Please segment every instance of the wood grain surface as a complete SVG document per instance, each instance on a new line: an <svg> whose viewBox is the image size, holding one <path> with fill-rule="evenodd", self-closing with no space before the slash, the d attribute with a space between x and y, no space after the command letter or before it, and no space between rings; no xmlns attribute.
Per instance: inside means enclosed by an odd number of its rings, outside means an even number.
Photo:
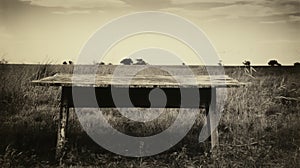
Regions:
<svg viewBox="0 0 300 168"><path fill-rule="evenodd" d="M54 74L56 75L32 81L33 84L44 86L72 86L95 87L108 87L112 86L117 87L137 87L135 88L143 87L147 88L156 87L168 88L189 87L205 88L214 87L238 87L244 84L226 75L211 75L213 76L205 75L197 75L193 76L189 75L179 75L175 76L167 75L147 75L125 76L115 76L111 74L102 75L100 74Z"/></svg>

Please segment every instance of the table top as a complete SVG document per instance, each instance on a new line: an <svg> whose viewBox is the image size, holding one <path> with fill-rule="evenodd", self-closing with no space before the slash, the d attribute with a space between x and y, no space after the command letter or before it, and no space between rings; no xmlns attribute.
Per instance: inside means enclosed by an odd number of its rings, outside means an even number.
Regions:
<svg viewBox="0 0 300 168"><path fill-rule="evenodd" d="M180 75L176 76L164 75L147 75L125 76L114 76L111 74L102 75L98 74L54 74L56 75L32 81L33 84L43 86L63 86L68 87L72 86L91 87L111 87L109 86L118 87L143 88L152 88L156 87L165 88L182 88L180 87L189 88L200 88L223 87L238 87L244 85L244 84L226 75L215 75L211 76L207 75L197 75L193 76L189 75Z"/></svg>

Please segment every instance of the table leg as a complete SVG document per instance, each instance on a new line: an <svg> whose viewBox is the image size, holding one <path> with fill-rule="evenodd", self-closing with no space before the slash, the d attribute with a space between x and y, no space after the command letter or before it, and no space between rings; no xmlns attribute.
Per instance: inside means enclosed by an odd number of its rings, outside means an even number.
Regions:
<svg viewBox="0 0 300 168"><path fill-rule="evenodd" d="M68 103L66 98L65 100L64 88L62 88L61 102L60 107L59 117L58 130L57 138L56 153L56 160L60 162L61 164L64 154L65 150L67 125L68 125L69 109Z"/></svg>
<svg viewBox="0 0 300 168"><path fill-rule="evenodd" d="M218 128L212 129L212 125L214 125L218 122L217 119L216 102L216 88L212 88L211 91L211 101L205 105L206 114L207 124L208 132L210 133L211 149L212 149L219 144L218 139Z"/></svg>

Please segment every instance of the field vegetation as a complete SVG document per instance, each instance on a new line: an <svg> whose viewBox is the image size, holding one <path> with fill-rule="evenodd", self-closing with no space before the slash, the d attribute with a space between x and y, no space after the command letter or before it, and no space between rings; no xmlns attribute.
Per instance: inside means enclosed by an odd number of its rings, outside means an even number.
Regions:
<svg viewBox="0 0 300 168"><path fill-rule="evenodd" d="M197 138L204 121L204 113L199 114L196 124L185 138L170 150L154 156L141 158L133 158L116 155L100 147L92 141L82 129L75 113L71 110L70 122L68 130L68 143L63 166L118 167L300 167L300 85L299 81L300 67L254 67L257 71L251 74L243 67L225 67L226 74L243 82L251 82L251 84L238 88L228 89L228 96L225 107L222 111L222 116L219 127L219 138L220 146L216 149L214 157L209 151L209 142L198 144ZM59 73L72 72L72 65L61 65L57 66L45 64L46 65L0 65L0 151L0 167L47 167L58 166L54 158L57 130L58 114L60 99L60 89L56 87L43 87L30 85L30 81ZM171 124L177 112L175 109L168 109L164 115L159 119L142 126L116 115L116 109L103 109L105 115L109 118L111 123L120 130L129 134L146 136L160 132ZM103 65L99 70L103 73L112 73L112 68Z"/></svg>

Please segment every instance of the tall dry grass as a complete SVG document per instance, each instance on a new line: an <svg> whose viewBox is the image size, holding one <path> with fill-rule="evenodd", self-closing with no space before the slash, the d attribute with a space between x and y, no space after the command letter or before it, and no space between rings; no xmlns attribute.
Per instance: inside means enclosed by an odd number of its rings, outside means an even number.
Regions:
<svg viewBox="0 0 300 168"><path fill-rule="evenodd" d="M251 82L251 84L240 88L228 89L228 95L219 126L220 140L220 146L217 150L216 157L211 157L208 151L209 143L197 144L197 138L200 128L204 121L203 112L199 117L196 124L184 140L168 151L155 156L143 158L129 158L116 155L106 151L98 146L85 134L80 125L75 114L71 112L69 131L69 144L65 160L66 165L73 166L130 167L213 167L295 167L299 166L300 138L300 123L299 100L300 94L298 78L300 69L283 69L257 68L257 72L250 75L241 67L225 68L227 75L244 82ZM60 96L60 89L53 87L35 87L28 83L32 80L52 75L56 73L71 72L73 66L63 66L41 65L32 66L0 65L0 105L1 109L0 128L0 163L1 167L31 166L55 166L54 158L57 124L57 114ZM157 120L150 122L145 125L139 125L116 115L116 109L102 109L112 124L122 131L135 135L149 135L164 130L173 121L176 114L176 110L170 109L171 115L166 114ZM103 65L100 70L106 73L112 73L113 69L104 69ZM89 73L83 67L83 73Z"/></svg>

